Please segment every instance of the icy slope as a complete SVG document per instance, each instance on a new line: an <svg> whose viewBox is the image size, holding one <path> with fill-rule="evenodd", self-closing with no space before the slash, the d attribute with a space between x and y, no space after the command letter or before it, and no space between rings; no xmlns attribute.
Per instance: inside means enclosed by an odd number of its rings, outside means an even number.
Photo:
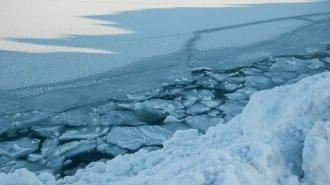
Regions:
<svg viewBox="0 0 330 185"><path fill-rule="evenodd" d="M84 170L80 170L73 176L64 177L56 182L54 177L47 173L43 173L38 176L23 169L7 174L1 173L0 178L7 184L25 183L30 184L143 184L258 184L277 184L296 185L300 184L317 185L330 183L329 175L326 169L330 164L329 156L330 152L330 144L329 140L330 134L330 72L325 72L304 79L297 83L259 92L252 95L251 100L241 114L228 123L218 125L209 129L205 135L199 136L197 130L177 131L171 139L163 143L164 148L150 153L144 150L130 155L119 156L105 163L99 162L89 164Z"/></svg>

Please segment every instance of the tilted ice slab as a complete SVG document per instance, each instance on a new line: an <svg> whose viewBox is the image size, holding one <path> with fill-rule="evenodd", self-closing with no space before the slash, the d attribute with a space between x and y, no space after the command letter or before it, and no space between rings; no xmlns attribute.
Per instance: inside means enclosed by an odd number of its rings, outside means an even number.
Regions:
<svg viewBox="0 0 330 185"><path fill-rule="evenodd" d="M197 130L177 131L170 140L163 143L164 148L153 152L142 150L134 154L119 156L105 163L101 162L90 163L84 170L78 170L74 176L68 176L58 180L57 184L88 184L92 183L109 184L190 184L198 185L207 184L287 184L295 185L302 184L314 185L321 184L328 184L330 175L327 169L329 163L330 145L328 139L330 135L330 113L329 109L330 103L330 72L325 72L304 79L297 83L255 93L242 113L226 124L220 124L209 129L205 135L199 136ZM1 172L0 177L9 183L44 184L55 184L55 179L49 173L43 173L38 176L24 169L19 169L12 173L5 174Z"/></svg>

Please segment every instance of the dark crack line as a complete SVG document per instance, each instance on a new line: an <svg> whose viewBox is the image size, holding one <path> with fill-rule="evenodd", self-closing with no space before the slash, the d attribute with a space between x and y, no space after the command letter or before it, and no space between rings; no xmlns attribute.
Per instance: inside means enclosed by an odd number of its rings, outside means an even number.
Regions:
<svg viewBox="0 0 330 185"><path fill-rule="evenodd" d="M211 28L208 29L198 30L194 32L194 36L189 39L183 47L183 52L185 52L189 53L188 57L187 58L187 65L192 69L191 60L192 53L195 49L195 45L197 41L201 39L201 35L203 34L221 31L226 30L239 28L256 25L281 21L288 20L299 20L309 22L310 24L313 23L318 22L311 19L310 18L310 17L323 15L327 15L330 13L328 12L320 12L322 13L307 14L296 16L287 17L271 19L253 22L240 24L228 26Z"/></svg>

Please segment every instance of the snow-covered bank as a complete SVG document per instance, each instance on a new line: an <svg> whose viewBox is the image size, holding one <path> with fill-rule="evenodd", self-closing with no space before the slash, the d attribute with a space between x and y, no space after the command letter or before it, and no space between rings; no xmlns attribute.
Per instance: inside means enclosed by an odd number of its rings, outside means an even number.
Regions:
<svg viewBox="0 0 330 185"><path fill-rule="evenodd" d="M327 168L330 164L330 146L329 142L330 132L330 72L325 72L304 79L297 83L259 92L252 95L251 100L241 114L228 123L218 125L209 129L205 135L199 136L197 130L177 131L171 139L163 143L164 148L150 153L144 150L129 155L119 156L107 162L98 162L89 164L85 169L81 169L73 176L65 177L56 181L54 177L47 173L36 175L23 169L7 174L1 173L0 178L6 184L17 184L21 183L34 185L40 184L162 184L277 184L296 185L300 184L317 185L330 183L330 175Z"/></svg>

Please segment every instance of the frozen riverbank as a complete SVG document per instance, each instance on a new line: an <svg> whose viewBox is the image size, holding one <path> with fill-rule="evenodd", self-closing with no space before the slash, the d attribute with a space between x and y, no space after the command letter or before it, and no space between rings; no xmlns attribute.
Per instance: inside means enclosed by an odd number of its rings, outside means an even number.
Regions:
<svg viewBox="0 0 330 185"><path fill-rule="evenodd" d="M163 183L190 184L189 178L198 184L244 183L255 184L266 181L272 184L280 183L285 184L310 183L315 174L322 174L314 181L318 184L329 182L322 165L326 160L324 156L328 148L317 131L327 127L328 111L323 110L328 104L327 86L323 85L329 82L329 74L323 72L330 71L329 14L325 12L330 2L316 3L260 5L246 7L202 10L198 8L161 10L135 10L116 15L86 16L92 19L106 21L115 20L141 33L133 34L128 32L120 36L74 35L67 38L1 38L2 48L0 55L3 65L0 96L0 173L0 178L12 185L19 182L55 184L126 183L136 182L156 184ZM135 27L138 20L147 18L153 13L158 13L163 20L168 19L174 26L169 35L163 34L165 24L152 27ZM252 17L242 22L241 16L253 12L263 13L273 7L282 7L284 11L262 17ZM177 15L188 16L190 21L197 20L196 15L203 15L195 24L173 23ZM212 16L228 14L234 19L220 22ZM126 63L119 69L113 70L116 66L100 63L120 61ZM249 101L252 94L267 89L274 90L257 93L242 113L238 116ZM51 67L47 64L58 61L80 68L57 64ZM315 161L310 155L313 150L318 157L322 161ZM96 41L86 48L78 43ZM287 113L284 109L292 105L303 108L292 108ZM112 51L118 49L121 53L114 58ZM311 143L318 143L321 148L311 148ZM105 38L118 44L102 43ZM130 60L126 60L126 53L135 56ZM239 169L248 169L238 177ZM23 76L14 76L19 71L24 71ZM156 50L147 50L162 43ZM24 49L28 44L34 51ZM90 71L97 61L100 65ZM304 11L292 7L305 7ZM212 165L225 166L227 170ZM84 73L81 66L91 73ZM41 68L32 67L41 63ZM29 84L20 80L29 79ZM26 67L37 70L26 71ZM281 143L284 137L288 143ZM4 33L9 34L8 30L3 29ZM265 128L269 133L263 135ZM161 6L156 3L149 6ZM56 74L48 73L52 69ZM304 122L300 120L309 120L308 124ZM20 64L27 60L27 65ZM144 150L157 151L148 153ZM73 73L77 70L83 74ZM76 60L70 64L68 60ZM295 85L275 88L291 84ZM114 169L118 165L123 168ZM208 22L201 23L209 18Z"/></svg>

